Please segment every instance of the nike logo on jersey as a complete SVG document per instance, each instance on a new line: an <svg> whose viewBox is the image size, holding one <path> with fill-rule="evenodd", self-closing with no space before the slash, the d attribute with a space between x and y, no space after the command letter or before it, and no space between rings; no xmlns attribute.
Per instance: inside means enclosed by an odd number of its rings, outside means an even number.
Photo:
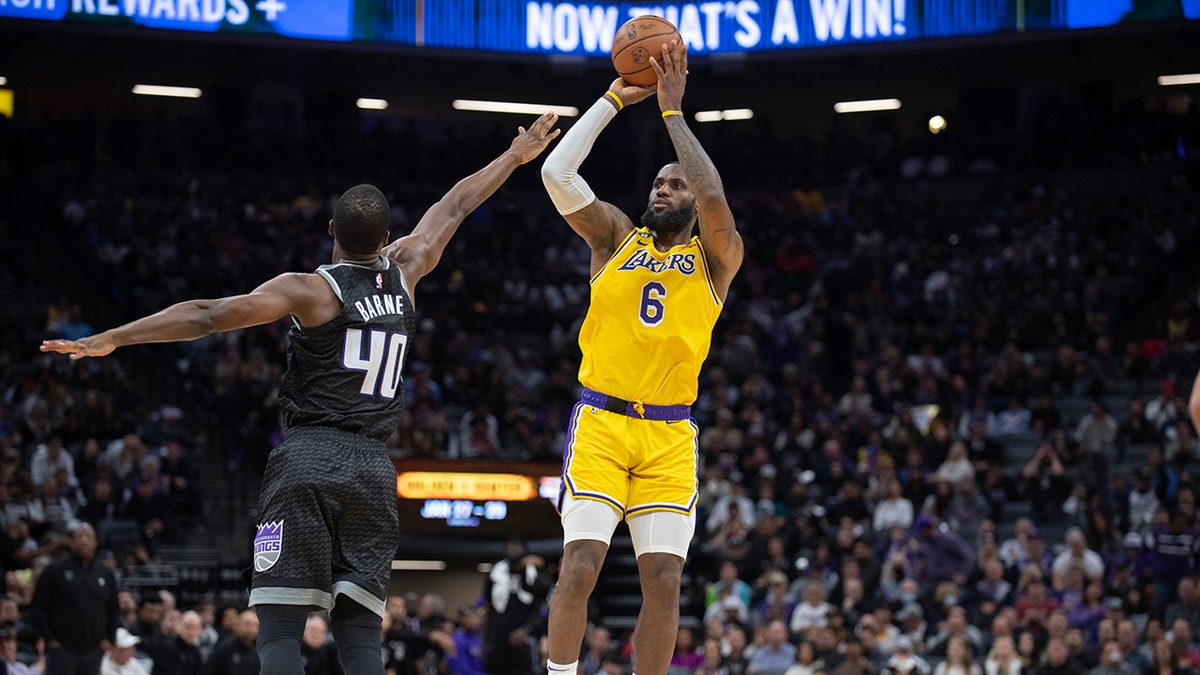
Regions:
<svg viewBox="0 0 1200 675"><path fill-rule="evenodd" d="M354 302L354 306L364 321L387 315L403 315L403 297L398 295L373 295Z"/></svg>
<svg viewBox="0 0 1200 675"><path fill-rule="evenodd" d="M655 274L673 270L677 270L685 275L692 275L696 270L695 259L696 253L673 253L664 261L656 259L645 250L637 250L619 267L617 271L630 271L640 269L646 269Z"/></svg>

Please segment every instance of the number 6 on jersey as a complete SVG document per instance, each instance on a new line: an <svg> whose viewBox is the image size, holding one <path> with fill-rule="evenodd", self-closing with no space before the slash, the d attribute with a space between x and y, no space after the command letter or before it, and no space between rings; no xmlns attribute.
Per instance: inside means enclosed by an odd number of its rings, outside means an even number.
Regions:
<svg viewBox="0 0 1200 675"><path fill-rule="evenodd" d="M664 285L657 281L650 281L643 287L641 296L640 319L642 324L649 327L655 326L663 320L664 306L662 300L667 296L667 291Z"/></svg>
<svg viewBox="0 0 1200 675"><path fill-rule="evenodd" d="M345 334L343 353L343 366L350 370L366 372L360 391L361 395L372 396L377 395L376 386L378 382L378 395L389 400L394 398L401 382L401 368L407 341L407 335L399 332L391 333L381 330L371 330L369 334L368 347L368 356L364 359L362 353L363 329L348 329Z"/></svg>

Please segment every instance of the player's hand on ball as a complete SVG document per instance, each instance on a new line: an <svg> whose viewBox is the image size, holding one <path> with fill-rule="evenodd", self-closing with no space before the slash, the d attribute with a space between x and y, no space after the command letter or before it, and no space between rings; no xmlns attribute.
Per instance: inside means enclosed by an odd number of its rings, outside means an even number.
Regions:
<svg viewBox="0 0 1200 675"><path fill-rule="evenodd" d="M650 62L658 77L658 100L662 111L681 109L686 82L687 68L687 45L673 39L670 44L664 46L662 63L651 57Z"/></svg>
<svg viewBox="0 0 1200 675"><path fill-rule="evenodd" d="M624 105L628 106L646 99L655 93L657 87L657 83L644 86L633 85L628 83L622 78L618 77L613 82L608 89L616 94Z"/></svg>
<svg viewBox="0 0 1200 675"><path fill-rule="evenodd" d="M518 135L512 142L510 150L517 158L520 164L527 163L536 157L546 148L549 143L561 133L561 129L553 128L558 119L557 113L547 112L540 116L527 130L523 127L518 127Z"/></svg>

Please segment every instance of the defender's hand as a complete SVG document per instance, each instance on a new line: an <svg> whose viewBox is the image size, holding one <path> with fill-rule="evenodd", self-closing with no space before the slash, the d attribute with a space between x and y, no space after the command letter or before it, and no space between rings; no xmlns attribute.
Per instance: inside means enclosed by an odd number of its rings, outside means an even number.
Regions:
<svg viewBox="0 0 1200 675"><path fill-rule="evenodd" d="M523 127L518 127L518 135L512 142L510 150L516 157L521 165L537 157L546 148L549 143L561 133L561 129L552 129L558 118L557 113L549 112L540 116L527 130Z"/></svg>
<svg viewBox="0 0 1200 675"><path fill-rule="evenodd" d="M104 333L77 340L49 340L43 341L40 347L40 351L68 354L72 360L78 360L87 357L103 357L113 352L117 346L113 340Z"/></svg>

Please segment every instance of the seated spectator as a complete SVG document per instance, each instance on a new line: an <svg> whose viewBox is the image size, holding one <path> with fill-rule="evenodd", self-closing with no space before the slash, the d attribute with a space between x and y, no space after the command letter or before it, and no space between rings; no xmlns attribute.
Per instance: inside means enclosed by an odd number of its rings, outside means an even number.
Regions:
<svg viewBox="0 0 1200 675"><path fill-rule="evenodd" d="M818 658L815 648L812 642L805 640L797 646L795 663L788 667L783 675L815 675L819 672L825 672L825 667L824 661Z"/></svg>
<svg viewBox="0 0 1200 675"><path fill-rule="evenodd" d="M881 672L885 675L931 675L931 669L928 663L922 657L915 655L913 641L907 636L902 636L896 640L894 653L885 664Z"/></svg>
<svg viewBox="0 0 1200 675"><path fill-rule="evenodd" d="M728 651L723 654L722 667L731 675L741 675L747 672L749 665L749 657L754 648L750 646L745 629L739 626L732 626L727 629Z"/></svg>
<svg viewBox="0 0 1200 675"><path fill-rule="evenodd" d="M302 637L300 652L305 675L343 675L343 671L338 659L337 649L329 636L328 623L321 614L313 614L308 617ZM465 642L453 659L447 659L447 672L456 675L483 675L479 643L476 639L474 653ZM475 668L463 668L462 661L474 659ZM481 617L476 614L476 622L481 621Z"/></svg>
<svg viewBox="0 0 1200 675"><path fill-rule="evenodd" d="M830 675L876 675L880 670L879 666L867 657L865 653L863 641L854 635L848 635L843 643L844 651L843 658L839 664L830 671Z"/></svg>
<svg viewBox="0 0 1200 675"><path fill-rule="evenodd" d="M1022 675L1023 665L1015 649L1012 637L1005 636L996 639L984 662L984 675Z"/></svg>
<svg viewBox="0 0 1200 675"><path fill-rule="evenodd" d="M1031 429L1032 413L1022 405L1021 400L1014 396L1009 398L1006 408L995 415L995 426L989 430L989 434L1000 436L1028 433Z"/></svg>
<svg viewBox="0 0 1200 675"><path fill-rule="evenodd" d="M746 671L747 675L782 675L795 661L796 647L788 642L788 627L781 621L776 621L768 625L765 630L765 639L762 645L757 647L750 658Z"/></svg>
<svg viewBox="0 0 1200 675"><path fill-rule="evenodd" d="M1093 581L1087 585L1082 600L1069 610L1069 622L1071 626L1082 629L1086 634L1091 634L1099 622L1107 612L1107 606L1103 593L1103 587L1099 581Z"/></svg>
<svg viewBox="0 0 1200 675"><path fill-rule="evenodd" d="M973 467L975 474L983 473L989 464L999 463L1003 464L1005 460L1004 448L1001 444L988 436L988 428L985 424L979 423L971 426L970 435L966 437L967 456Z"/></svg>
<svg viewBox="0 0 1200 675"><path fill-rule="evenodd" d="M1148 419L1145 412L1145 405L1140 398L1134 398L1129 401L1127 418L1120 423L1117 434L1117 454L1116 459L1118 463L1125 461L1127 450L1130 445L1143 445L1161 441L1160 435L1158 430Z"/></svg>
<svg viewBox="0 0 1200 675"><path fill-rule="evenodd" d="M891 642L892 651L895 651L900 640L905 637L909 638L911 645L923 647L925 636L928 631L928 623L925 618L924 611L917 602L906 602L895 614L895 620L900 632Z"/></svg>
<svg viewBox="0 0 1200 675"><path fill-rule="evenodd" d="M789 628L792 634L801 634L812 626L822 627L826 625L828 616L837 610L834 606L826 601L827 593L825 586L821 583L813 581L807 584L804 590L804 601L795 606L790 617Z"/></svg>
<svg viewBox="0 0 1200 675"><path fill-rule="evenodd" d="M212 675L256 675L259 671L260 665L256 647L259 623L257 615L252 608L240 613L234 623L232 636L221 642L215 649L207 665L207 674Z"/></svg>
<svg viewBox="0 0 1200 675"><path fill-rule="evenodd" d="M36 489L40 488L47 479L55 475L56 471L60 469L66 470L69 484L75 485L74 460L70 453L63 448L61 436L55 434L50 437L45 444L39 445L30 461L30 477Z"/></svg>
<svg viewBox="0 0 1200 675"><path fill-rule="evenodd" d="M140 437L135 434L128 434L122 438L110 443L107 450L105 464L110 467L113 475L118 483L123 485L126 480L140 468L142 461L146 454L146 448Z"/></svg>
<svg viewBox="0 0 1200 675"><path fill-rule="evenodd" d="M777 620L789 621L797 604L788 597L788 578L780 571L771 571L767 577L767 589L766 594L763 598L754 608L751 615L751 622L753 627L766 626L772 621Z"/></svg>
<svg viewBox="0 0 1200 675"><path fill-rule="evenodd" d="M116 638L110 651L104 655L101 664L100 675L148 675L148 671L135 657L137 645L141 643L141 638L132 634L124 627L118 627L116 634ZM10 673L14 672L10 666Z"/></svg>
<svg viewBox="0 0 1200 675"><path fill-rule="evenodd" d="M169 538L170 532L171 515L169 505L164 495L155 493L155 484L150 479L143 477L127 495L120 516L136 521L143 536L143 543L152 553L155 549L157 542Z"/></svg>
<svg viewBox="0 0 1200 675"><path fill-rule="evenodd" d="M1085 670L1075 661L1070 659L1070 652L1064 639L1059 637L1051 637L1048 642L1046 648L1046 658L1044 662L1032 670L1033 675L1085 675Z"/></svg>
<svg viewBox="0 0 1200 675"><path fill-rule="evenodd" d="M728 626L733 625L748 626L752 623L749 608L735 595L724 595L716 604L709 606L704 615L704 621L717 620Z"/></svg>
<svg viewBox="0 0 1200 675"><path fill-rule="evenodd" d="M1170 644L1179 665L1193 673L1200 672L1200 642L1196 642L1196 634L1192 632L1190 625L1186 620L1181 618L1165 624L1171 626L1165 638Z"/></svg>
<svg viewBox="0 0 1200 675"><path fill-rule="evenodd" d="M1030 430L1045 436L1048 432L1062 427L1062 416L1053 399L1049 394L1042 394L1038 398L1031 413L1030 424Z"/></svg>
<svg viewBox="0 0 1200 675"><path fill-rule="evenodd" d="M949 454L945 462L940 465L935 473L936 480L944 481L956 486L965 480L975 478L975 468L968 457L967 445L961 441L956 441L950 447Z"/></svg>
<svg viewBox="0 0 1200 675"><path fill-rule="evenodd" d="M1165 639L1158 639L1152 643L1152 653L1153 657L1149 666L1143 670L1143 675L1189 675L1189 669L1179 664L1178 659L1170 643Z"/></svg>
<svg viewBox="0 0 1200 675"><path fill-rule="evenodd" d="M1034 578L1026 585L1023 595L1019 596L1015 607L1016 611L1017 626L1022 629L1045 634L1047 626L1051 613L1060 607L1059 601L1048 596L1045 584L1040 578Z"/></svg>
<svg viewBox="0 0 1200 675"><path fill-rule="evenodd" d="M848 578L843 580L842 590L842 598L837 607L838 611L850 625L857 625L861 617L873 609L874 603L867 599L862 578ZM844 567L849 566L849 563L843 563Z"/></svg>
<svg viewBox="0 0 1200 675"><path fill-rule="evenodd" d="M721 642L718 638L706 638L701 648L702 660L700 664L694 672L694 675L727 675L726 671L722 665Z"/></svg>
<svg viewBox="0 0 1200 675"><path fill-rule="evenodd" d="M978 601L989 600L999 605L1007 605L1013 603L1013 586L1004 577L1004 567L1000 560L990 560L983 565L983 577L974 586L975 599Z"/></svg>
<svg viewBox="0 0 1200 675"><path fill-rule="evenodd" d="M971 648L967 645L967 640L960 636L950 637L946 650L946 659L935 667L933 675L983 675L983 670L972 656Z"/></svg>
<svg viewBox="0 0 1200 675"><path fill-rule="evenodd" d="M1138 638L1138 631L1133 621L1129 619L1118 620L1116 632L1117 641L1123 655L1124 662L1131 666L1136 672L1140 673L1151 664L1149 660L1140 652Z"/></svg>
<svg viewBox="0 0 1200 675"><path fill-rule="evenodd" d="M914 518L913 503L903 496L903 489L899 482L893 480L887 483L880 491L886 497L875 505L873 517L873 529L879 533L885 532L893 527L897 527L907 530L912 526Z"/></svg>
<svg viewBox="0 0 1200 675"><path fill-rule="evenodd" d="M62 494L57 478L51 476L42 484L40 497L34 501L33 507L40 515L43 531L47 530L61 534L65 534L72 529L77 522L74 503Z"/></svg>
<svg viewBox="0 0 1200 675"><path fill-rule="evenodd" d="M1013 537L1000 544L998 553L1002 562L1008 567L1019 567L1018 563L1026 556L1026 541L1035 528L1031 518L1019 518L1015 523Z"/></svg>
<svg viewBox="0 0 1200 675"><path fill-rule="evenodd" d="M1128 497L1128 504L1127 521L1131 534L1139 533L1151 525L1154 514L1159 508L1160 501L1153 487L1153 473L1150 467L1144 466L1138 469L1134 486Z"/></svg>
<svg viewBox="0 0 1200 675"><path fill-rule="evenodd" d="M689 628L678 628L675 645L668 670L668 675L690 675L703 663L704 655L697 651L694 635Z"/></svg>
<svg viewBox="0 0 1200 675"><path fill-rule="evenodd" d="M1085 450L1095 452L1106 452L1115 444L1119 425L1114 417L1109 413L1107 405L1100 401L1094 401L1092 406L1090 414L1081 419L1075 430L1075 438Z"/></svg>
<svg viewBox="0 0 1200 675"><path fill-rule="evenodd" d="M1200 635L1200 600L1197 596L1196 578L1190 576L1186 576L1178 581L1176 600L1167 606L1164 617L1164 624L1173 626L1176 620L1182 619L1189 624L1193 635Z"/></svg>
<svg viewBox="0 0 1200 675"><path fill-rule="evenodd" d="M935 657L948 657L948 650L952 641L956 639L964 641L964 645L968 648L968 657L983 653L984 637L982 631L969 623L966 610L960 606L954 606L949 609L947 618L939 627L939 631L926 642L926 654Z"/></svg>
<svg viewBox="0 0 1200 675"><path fill-rule="evenodd" d="M1023 666L1023 673L1031 673L1035 667L1039 666L1042 662L1043 658L1042 648L1037 639L1032 631L1023 631L1017 635L1017 654Z"/></svg>
<svg viewBox="0 0 1200 675"><path fill-rule="evenodd" d="M890 621L891 612L885 604L871 614L865 614L860 620L857 632L864 641L864 645L874 647L868 650L868 656L882 664L894 649L895 640L901 635L900 629Z"/></svg>
<svg viewBox="0 0 1200 675"><path fill-rule="evenodd" d="M177 610L171 609L164 612L164 625L163 632L165 639L158 651L155 661L154 672L160 675L200 675L204 667L198 645L200 636L203 630L202 620L195 611L180 612L176 615Z"/></svg>
<svg viewBox="0 0 1200 675"><path fill-rule="evenodd" d="M589 623L585 636L585 652L580 661L580 675L596 675L600 670L602 659L610 651L612 646L610 642L611 638L610 631L606 628ZM719 624L721 633L725 633L723 624Z"/></svg>
<svg viewBox="0 0 1200 675"><path fill-rule="evenodd" d="M729 521L737 521L748 531L754 527L755 521L755 511L753 502L745 494L745 486L740 480L731 484L731 493L718 499L714 505L711 514L706 522L706 530L710 536L717 534Z"/></svg>
<svg viewBox="0 0 1200 675"><path fill-rule="evenodd" d="M1103 642L1100 663L1088 672L1088 675L1140 675L1140 671L1125 661L1119 645L1116 641Z"/></svg>
<svg viewBox="0 0 1200 675"><path fill-rule="evenodd" d="M722 598L729 595L736 597L744 606L749 606L752 596L752 590L750 586L739 578L739 571L735 563L726 559L720 566L717 581L708 584L705 593L705 608L711 607Z"/></svg>

